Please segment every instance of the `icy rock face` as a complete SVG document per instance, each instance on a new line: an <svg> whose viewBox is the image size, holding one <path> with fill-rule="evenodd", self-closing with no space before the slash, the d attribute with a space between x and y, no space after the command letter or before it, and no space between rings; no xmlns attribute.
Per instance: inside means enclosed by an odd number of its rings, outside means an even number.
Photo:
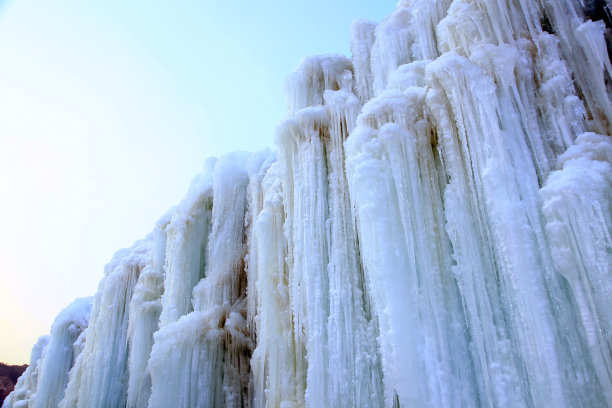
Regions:
<svg viewBox="0 0 612 408"><path fill-rule="evenodd" d="M563 0L403 0L382 23L359 20L351 25L351 59L336 55L306 57L286 81L288 112L276 131L277 152L235 153L209 160L181 203L162 217L149 237L118 253L107 268L94 302L90 326L82 335L65 340L54 330L42 359L38 352L5 406L51 406L70 407L482 407L612 407L612 108L610 98L609 26L594 17L607 15L602 2ZM48 364L65 374L72 364L67 382L47 382ZM60 342L73 342L74 365L55 350Z"/></svg>

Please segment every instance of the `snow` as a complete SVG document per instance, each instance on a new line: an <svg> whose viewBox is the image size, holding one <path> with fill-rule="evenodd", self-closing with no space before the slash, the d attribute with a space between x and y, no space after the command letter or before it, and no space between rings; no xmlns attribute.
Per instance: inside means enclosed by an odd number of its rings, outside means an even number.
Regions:
<svg viewBox="0 0 612 408"><path fill-rule="evenodd" d="M350 27L352 57L325 55L304 58L286 81L288 112L276 130L277 151L239 152L208 160L179 205L165 213L146 239L118 252L106 268L88 320L78 303L58 316L44 353L44 338L33 349L32 362L4 406L117 407L515 407L612 407L612 138L612 112L608 84L612 71L606 46L604 22L587 20L579 1L404 0L382 23L357 20Z"/></svg>

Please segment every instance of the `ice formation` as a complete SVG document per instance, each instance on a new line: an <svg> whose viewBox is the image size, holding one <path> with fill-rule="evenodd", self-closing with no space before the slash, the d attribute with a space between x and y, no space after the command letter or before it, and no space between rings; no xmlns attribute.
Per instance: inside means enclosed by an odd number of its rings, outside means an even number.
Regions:
<svg viewBox="0 0 612 408"><path fill-rule="evenodd" d="M109 265L94 300L88 329L86 301L79 301L62 313L52 327L50 340L40 339L32 353L32 363L3 407L280 407L612 407L612 143L611 66L608 49L612 31L608 5L605 1L549 0L403 0L383 22L355 21L350 29L352 57L325 55L305 58L286 81L288 112L276 131L277 152L235 153L207 161L203 173L195 178L184 200L160 219L149 237L117 253Z"/></svg>
<svg viewBox="0 0 612 408"><path fill-rule="evenodd" d="M3 406L22 408L28 407L43 408L57 407L63 396L69 377L69 373L82 349L84 343L92 306L92 298L78 298L62 311L55 319L51 328L50 335L40 337L32 349L30 365L19 379L14 390L5 401Z"/></svg>

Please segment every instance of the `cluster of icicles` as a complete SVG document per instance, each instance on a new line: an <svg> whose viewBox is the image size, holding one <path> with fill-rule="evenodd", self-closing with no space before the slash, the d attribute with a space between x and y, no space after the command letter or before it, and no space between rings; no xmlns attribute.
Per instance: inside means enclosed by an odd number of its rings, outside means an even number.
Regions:
<svg viewBox="0 0 612 408"><path fill-rule="evenodd" d="M150 236L114 256L94 298L77 300L54 322L49 339L42 338L33 351L32 363L3 407L163 408L202 407L364 407L612 407L612 142L611 67L606 46L607 28L594 17L607 11L605 2L586 4L573 0L412 0L399 3L396 10L378 25L361 19L351 26L352 57L321 56L305 58L287 80L288 115L277 128L277 152L237 153L207 161L205 172L195 178L185 199L158 222Z"/></svg>

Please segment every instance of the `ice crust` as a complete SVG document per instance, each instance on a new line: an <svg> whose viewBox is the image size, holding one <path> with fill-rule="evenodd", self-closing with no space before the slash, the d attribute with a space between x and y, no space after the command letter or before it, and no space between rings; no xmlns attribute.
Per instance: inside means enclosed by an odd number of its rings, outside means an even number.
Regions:
<svg viewBox="0 0 612 408"><path fill-rule="evenodd" d="M77 301L58 316L49 339L41 338L32 351L32 362L2 407L282 407L612 407L612 110L609 85L612 73L606 40L610 27L588 18L599 4L569 0L403 0L380 24L359 19L350 26L352 57L325 55L304 58L286 81L288 112L276 131L277 152L235 153L207 161L203 172L194 179L184 200L160 219L151 234L128 249L119 251L106 268L90 313L86 299Z"/></svg>

